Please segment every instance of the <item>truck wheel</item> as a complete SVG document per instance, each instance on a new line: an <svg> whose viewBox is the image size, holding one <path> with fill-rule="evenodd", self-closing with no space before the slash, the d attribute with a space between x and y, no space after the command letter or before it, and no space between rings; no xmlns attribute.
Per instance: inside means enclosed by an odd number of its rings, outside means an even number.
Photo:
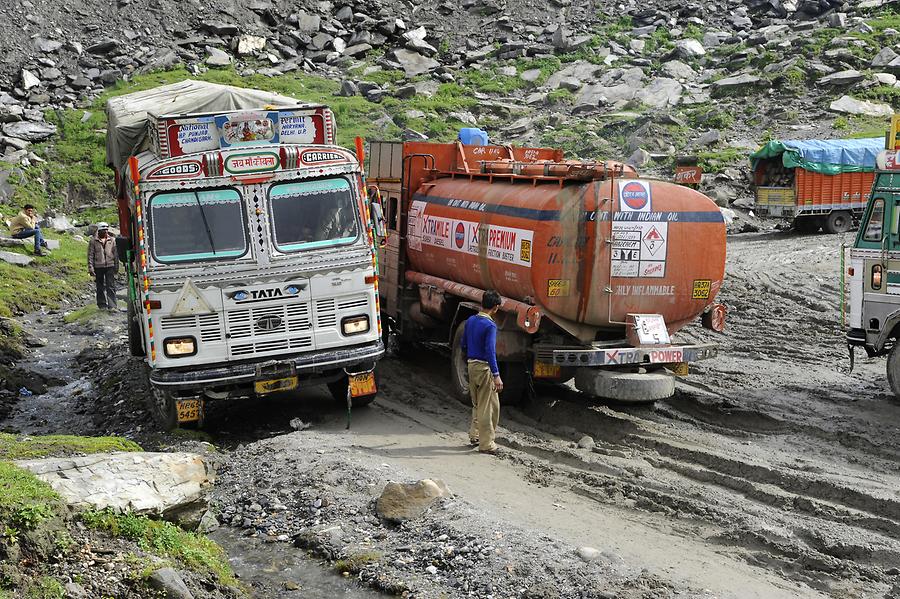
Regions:
<svg viewBox="0 0 900 599"><path fill-rule="evenodd" d="M529 375L523 362L498 362L499 371L504 384L504 391L499 395L500 403L504 405L513 405L519 403L525 396L528 389L528 383ZM454 336L451 351L451 386L454 397L463 404L471 407L471 398L469 393L467 361L461 347L461 341L464 329L464 322L457 327Z"/></svg>
<svg viewBox="0 0 900 599"><path fill-rule="evenodd" d="M794 223L794 229L799 233L805 234L818 232L822 225L818 217L810 216L800 216L795 218Z"/></svg>
<svg viewBox="0 0 900 599"><path fill-rule="evenodd" d="M826 231L830 233L843 233L848 232L852 224L852 216L849 212L843 211L833 211L828 215L825 226Z"/></svg>
<svg viewBox="0 0 900 599"><path fill-rule="evenodd" d="M146 350L144 346L141 329L137 314L132 301L127 301L128 335L129 347L131 355L135 357L146 357Z"/></svg>
<svg viewBox="0 0 900 599"><path fill-rule="evenodd" d="M166 431L170 431L178 427L176 399L172 392L151 385L151 409L154 419L160 427Z"/></svg>
<svg viewBox="0 0 900 599"><path fill-rule="evenodd" d="M887 378L891 389L897 399L900 399L900 343L895 343L887 357L886 366Z"/></svg>
<svg viewBox="0 0 900 599"><path fill-rule="evenodd" d="M349 377L345 375L338 380L327 384L329 391L336 402L342 406L346 407L346 401L349 381ZM377 396L377 389L375 394L356 397L351 400L353 408L359 408L367 406L373 402ZM376 382L376 390L379 386L380 380L377 369L375 372Z"/></svg>
<svg viewBox="0 0 900 599"><path fill-rule="evenodd" d="M590 368L579 368L575 378L575 385L578 390L589 395L620 402L633 403L647 403L671 397L674 393L675 387L675 377L662 371L638 373Z"/></svg>

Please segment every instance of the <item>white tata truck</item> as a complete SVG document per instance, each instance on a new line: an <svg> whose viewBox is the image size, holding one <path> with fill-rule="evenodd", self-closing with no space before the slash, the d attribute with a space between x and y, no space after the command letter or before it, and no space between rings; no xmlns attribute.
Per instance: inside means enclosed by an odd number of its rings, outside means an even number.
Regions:
<svg viewBox="0 0 900 599"><path fill-rule="evenodd" d="M107 160L115 171L121 236L117 244L128 274L128 331L131 353L145 359L153 392L153 413L166 428L203 420L208 402L288 391L314 384L327 384L334 397L349 407L370 403L376 395L375 363L384 353L379 315L373 226L357 156L336 144L333 112L325 106L302 104L291 98L258 91L190 80L114 98L108 102Z"/></svg>

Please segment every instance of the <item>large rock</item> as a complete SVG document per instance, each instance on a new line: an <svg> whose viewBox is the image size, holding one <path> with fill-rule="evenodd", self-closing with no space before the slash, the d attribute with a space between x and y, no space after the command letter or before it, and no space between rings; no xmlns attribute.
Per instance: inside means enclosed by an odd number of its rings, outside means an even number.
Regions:
<svg viewBox="0 0 900 599"><path fill-rule="evenodd" d="M41 82L39 78L30 71L26 69L22 69L21 74L21 81L22 87L26 90L39 86Z"/></svg>
<svg viewBox="0 0 900 599"><path fill-rule="evenodd" d="M877 53L871 62L871 66L876 67L881 67L889 65L894 60L898 58L898 54L890 47L885 47Z"/></svg>
<svg viewBox="0 0 900 599"><path fill-rule="evenodd" d="M206 47L207 57L206 62L209 66L218 67L224 67L229 66L232 62L232 57L227 52L214 47L208 46Z"/></svg>
<svg viewBox="0 0 900 599"><path fill-rule="evenodd" d="M695 80L697 76L697 72L690 66L678 60L672 60L663 64L661 68L662 73L672 78L689 81Z"/></svg>
<svg viewBox="0 0 900 599"><path fill-rule="evenodd" d="M860 72L853 69L840 71L821 78L818 82L822 85L845 86L857 83L863 80L865 76Z"/></svg>
<svg viewBox="0 0 900 599"><path fill-rule="evenodd" d="M166 567L155 571L149 577L147 581L151 587L162 592L165 599L193 599L193 596L185 584L180 574L174 568Z"/></svg>
<svg viewBox="0 0 900 599"><path fill-rule="evenodd" d="M893 110L889 105L884 104L855 99L849 96L845 95L840 98L832 102L829 107L832 111L850 114L861 114L871 116L888 117L894 114Z"/></svg>
<svg viewBox="0 0 900 599"><path fill-rule="evenodd" d="M745 73L717 80L713 83L713 87L719 90L733 89L748 86L757 86L762 83L762 79L755 75Z"/></svg>
<svg viewBox="0 0 900 599"><path fill-rule="evenodd" d="M43 122L20 121L20 122L8 123L3 125L2 130L4 134L10 137L22 139L33 142L41 141L50 137L56 133L57 129L55 125Z"/></svg>
<svg viewBox="0 0 900 599"><path fill-rule="evenodd" d="M214 468L198 455L189 453L166 453L137 452L133 453L97 454L81 457L26 460L16 463L50 485L69 505L78 510L111 508L117 511L128 511L156 516L169 516L180 513L190 507L206 503L206 495L214 480Z"/></svg>
<svg viewBox="0 0 900 599"><path fill-rule="evenodd" d="M4 251L0 251L0 260L10 264L21 266L26 266L32 263L34 259L29 256L12 252Z"/></svg>
<svg viewBox="0 0 900 599"><path fill-rule="evenodd" d="M376 503L376 511L381 518L393 522L403 522L421 517L438 499L449 496L450 492L442 480L425 479L411 484L404 484L393 482L388 482Z"/></svg>
<svg viewBox="0 0 900 599"><path fill-rule="evenodd" d="M409 78L426 73L440 66L439 62L431 58L424 56L420 53L405 49L397 49L391 53L394 60L399 64Z"/></svg>
<svg viewBox="0 0 900 599"><path fill-rule="evenodd" d="M701 42L691 38L675 41L675 51L678 56L689 59L704 56L706 52Z"/></svg>
<svg viewBox="0 0 900 599"><path fill-rule="evenodd" d="M309 33L313 33L318 32L321 26L321 18L319 15L311 14L304 12L300 12L298 15L298 22L297 29L302 32Z"/></svg>
<svg viewBox="0 0 900 599"><path fill-rule="evenodd" d="M262 37L250 35L243 35L238 38L236 49L237 54L243 56L253 54L264 49L266 44L266 39Z"/></svg>
<svg viewBox="0 0 900 599"><path fill-rule="evenodd" d="M679 82L673 79L660 77L652 80L647 87L640 90L635 94L635 98L639 100L644 104L656 108L662 108L676 105L680 100L683 88Z"/></svg>

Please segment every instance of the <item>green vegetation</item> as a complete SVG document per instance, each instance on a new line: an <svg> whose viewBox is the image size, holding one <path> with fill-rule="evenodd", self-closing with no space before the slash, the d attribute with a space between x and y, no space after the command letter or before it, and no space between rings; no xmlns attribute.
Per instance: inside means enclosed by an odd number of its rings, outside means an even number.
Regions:
<svg viewBox="0 0 900 599"><path fill-rule="evenodd" d="M142 451L142 448L132 441L119 437L85 437L65 435L55 435L18 438L15 434L0 433L0 460L8 460L29 459L53 456L57 457L81 454Z"/></svg>
<svg viewBox="0 0 900 599"><path fill-rule="evenodd" d="M526 82L517 75L505 75L500 73L498 67L486 67L488 68L478 69L471 68L459 74L459 81L463 86L482 93L504 94L508 95L512 92L525 86Z"/></svg>
<svg viewBox="0 0 900 599"><path fill-rule="evenodd" d="M64 315L63 320L66 324L81 323L87 322L95 318L101 314L100 309L95 304L89 304L67 313Z"/></svg>
<svg viewBox="0 0 900 599"><path fill-rule="evenodd" d="M871 100L875 100L889 103L894 108L900 108L900 88L888 85L877 85L859 91L854 94L858 97Z"/></svg>
<svg viewBox="0 0 900 599"><path fill-rule="evenodd" d="M66 595L63 585L57 580L48 576L44 576L36 580L27 584L27 589L25 593L26 599L64 599Z"/></svg>
<svg viewBox="0 0 900 599"><path fill-rule="evenodd" d="M552 91L547 94L547 101L551 104L570 104L574 101L575 95L572 91L564 88L559 88Z"/></svg>
<svg viewBox="0 0 900 599"><path fill-rule="evenodd" d="M51 487L38 479L30 473L7 462L0 461L0 521L6 522L4 536L9 539L17 537L20 531L32 530L42 522L51 518L57 513L61 500Z"/></svg>
<svg viewBox="0 0 900 599"><path fill-rule="evenodd" d="M698 152L697 155L699 165L703 168L704 172L720 172L724 167L745 163L748 159L749 152L736 148L725 148L716 151Z"/></svg>
<svg viewBox="0 0 900 599"><path fill-rule="evenodd" d="M360 572L367 564L377 562L382 558L382 554L378 552L372 551L351 554L347 557L336 561L334 567L338 572L343 573L356 574Z"/></svg>
<svg viewBox="0 0 900 599"><path fill-rule="evenodd" d="M119 537L135 541L142 550L175 560L183 567L202 574L214 577L219 583L231 586L238 585L223 549L212 541L200 535L185 531L168 522L152 520L146 517L129 514L118 514L108 510L86 512L81 515L82 521L89 527Z"/></svg>

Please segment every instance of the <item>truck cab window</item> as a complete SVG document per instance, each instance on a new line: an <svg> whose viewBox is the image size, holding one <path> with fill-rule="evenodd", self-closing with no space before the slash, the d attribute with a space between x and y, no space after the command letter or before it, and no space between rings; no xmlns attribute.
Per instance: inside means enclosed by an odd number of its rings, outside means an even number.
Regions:
<svg viewBox="0 0 900 599"><path fill-rule="evenodd" d="M176 263L240 257L247 253L248 248L244 209L240 194L234 189L165 192L154 195L149 202L149 214L150 244L153 257L160 263Z"/></svg>
<svg viewBox="0 0 900 599"><path fill-rule="evenodd" d="M270 214L275 248L281 252L292 252L355 242L359 235L359 227L355 199L348 179L338 178L273 185L269 192Z"/></svg>
<svg viewBox="0 0 900 599"><path fill-rule="evenodd" d="M884 217L884 198L878 198L873 203L865 229L864 240L878 242L882 241L882 236Z"/></svg>

